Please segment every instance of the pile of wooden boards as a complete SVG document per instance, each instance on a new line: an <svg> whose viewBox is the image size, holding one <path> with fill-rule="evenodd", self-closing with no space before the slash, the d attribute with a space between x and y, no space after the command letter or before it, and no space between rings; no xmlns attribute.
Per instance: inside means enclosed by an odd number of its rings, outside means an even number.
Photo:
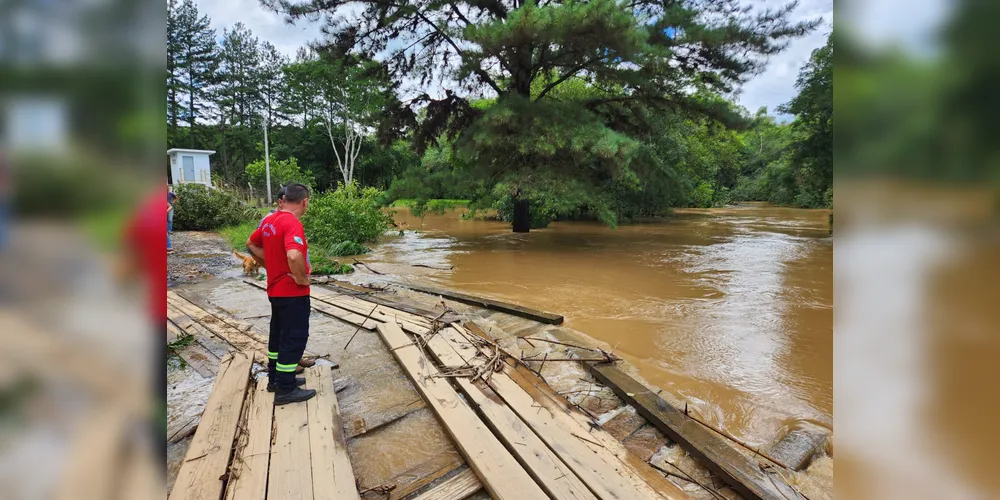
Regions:
<svg viewBox="0 0 1000 500"><path fill-rule="evenodd" d="M681 490L658 475L637 466L619 442L553 393L547 395L525 380L515 381L520 376L505 364L485 382L447 376L451 372L493 359L493 354L481 349L467 330L457 324L431 331L407 327L406 323L385 322L376 328L416 387L423 395L491 496L498 499L559 498L609 499L640 498L687 498ZM456 381L458 391L449 383L449 379Z"/></svg>
<svg viewBox="0 0 1000 500"><path fill-rule="evenodd" d="M359 498L346 447L330 368L318 366L306 369L306 387L317 390L317 395L307 402L274 407L273 394L266 391L267 377L251 377L252 361L246 353L234 352L221 361L216 382L170 496L170 500L205 499L229 499L334 500Z"/></svg>
<svg viewBox="0 0 1000 500"><path fill-rule="evenodd" d="M688 498L679 488L626 450L622 444L539 380L531 380L510 366L500 365L502 370L475 382L467 378L446 376L455 369L474 367L495 358L495 352L480 351L467 330L457 323L435 322L433 313L409 312L383 300L376 303L350 293L337 293L317 287L312 287L313 309L369 330L376 330L438 419L483 486L493 498L584 498L588 499L661 498ZM248 285L259 287L257 283L247 280Z"/></svg>
<svg viewBox="0 0 1000 500"><path fill-rule="evenodd" d="M209 312L177 294L168 292L168 337L173 329L176 338L191 338L191 343L178 352L192 368L205 376L215 376L215 382L171 492L169 499L278 499L335 500L360 498L348 455L330 366L315 366L305 369L306 387L317 391L317 395L307 402L274 407L273 394L266 390L267 378L261 374L253 376L254 360L266 360L266 343L247 325Z"/></svg>
<svg viewBox="0 0 1000 500"><path fill-rule="evenodd" d="M313 309L369 331L376 331L452 439L479 482L475 482L464 473L438 485L449 495L429 498L463 498L482 485L495 499L522 496L533 498L687 498L683 491L654 469L635 453L629 453L620 441L560 395L524 365L510 359L497 364L499 347L473 323L460 323L455 315L439 314L353 289L312 287ZM711 471L747 498L776 499L798 495L780 477L735 449L612 365L587 364L597 379L611 387L624 404L630 404L653 426L700 460ZM460 493L450 490L451 486L464 484ZM246 281L250 286L261 287L257 282Z"/></svg>

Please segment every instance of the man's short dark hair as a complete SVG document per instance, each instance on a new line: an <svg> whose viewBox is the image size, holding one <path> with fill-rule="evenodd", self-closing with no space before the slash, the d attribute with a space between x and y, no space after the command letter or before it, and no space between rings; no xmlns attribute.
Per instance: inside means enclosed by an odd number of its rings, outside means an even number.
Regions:
<svg viewBox="0 0 1000 500"><path fill-rule="evenodd" d="M286 186L281 186L277 193L277 195L276 200L280 200L285 196L286 192Z"/></svg>
<svg viewBox="0 0 1000 500"><path fill-rule="evenodd" d="M298 183L290 183L285 188L285 192L284 197L286 202L293 203L298 203L309 197L309 189L304 184Z"/></svg>

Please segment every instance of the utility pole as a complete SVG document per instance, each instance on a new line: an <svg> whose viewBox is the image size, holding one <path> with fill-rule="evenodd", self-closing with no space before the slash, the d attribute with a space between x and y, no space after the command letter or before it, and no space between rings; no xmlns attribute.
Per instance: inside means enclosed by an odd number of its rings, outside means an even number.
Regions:
<svg viewBox="0 0 1000 500"><path fill-rule="evenodd" d="M270 179L269 152L267 119L262 121L264 132L266 177L267 191L267 198L269 207L273 203L271 190Z"/></svg>

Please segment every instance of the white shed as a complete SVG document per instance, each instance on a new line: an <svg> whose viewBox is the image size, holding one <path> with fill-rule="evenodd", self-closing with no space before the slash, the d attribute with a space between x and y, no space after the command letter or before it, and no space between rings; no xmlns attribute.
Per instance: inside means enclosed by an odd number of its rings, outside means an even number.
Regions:
<svg viewBox="0 0 1000 500"><path fill-rule="evenodd" d="M176 185L190 183L197 183L212 187L211 174L209 156L216 151L173 148L167 151L170 161L170 168L172 184Z"/></svg>

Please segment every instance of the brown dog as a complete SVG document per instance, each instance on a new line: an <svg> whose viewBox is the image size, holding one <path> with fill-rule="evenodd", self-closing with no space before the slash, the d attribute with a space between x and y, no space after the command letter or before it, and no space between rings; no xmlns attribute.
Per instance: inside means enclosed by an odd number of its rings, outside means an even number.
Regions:
<svg viewBox="0 0 1000 500"><path fill-rule="evenodd" d="M242 261L243 271L246 276L256 277L259 271L260 265L252 256L241 254L235 250L232 250L235 256Z"/></svg>

